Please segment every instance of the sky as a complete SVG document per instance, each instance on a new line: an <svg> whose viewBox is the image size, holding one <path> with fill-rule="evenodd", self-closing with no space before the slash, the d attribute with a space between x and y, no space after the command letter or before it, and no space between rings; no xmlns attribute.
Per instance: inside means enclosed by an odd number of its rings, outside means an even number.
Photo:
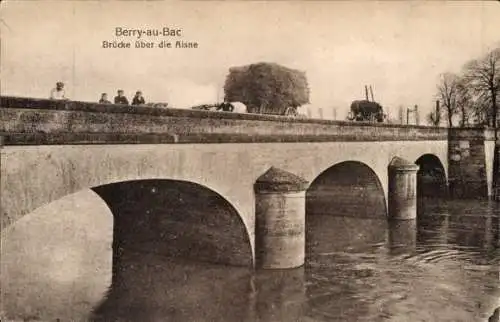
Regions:
<svg viewBox="0 0 500 322"><path fill-rule="evenodd" d="M440 73L460 71L464 63L481 56L494 47L500 46L500 2L434 1L429 2L375 1L205 1L1 1L1 94L6 95L46 98L57 81L64 81L68 97L75 100L97 101L103 91L112 98L118 89L123 89L130 100L136 90L142 90L148 102L168 102L172 107L185 108L198 104L213 103L223 98L223 84L230 67L260 62L273 62L306 72L311 90L309 108L315 116L320 108L327 119L335 108L339 119L345 118L352 100L364 98L364 85L372 85L375 100L381 103L390 116L397 117L399 106L410 107L418 104L422 115L434 107L436 86ZM145 42L178 41L197 42L199 48L134 48L137 37L116 36L116 28L133 29L161 29L181 29L181 36L142 36ZM102 48L103 41L128 41L132 48Z"/></svg>

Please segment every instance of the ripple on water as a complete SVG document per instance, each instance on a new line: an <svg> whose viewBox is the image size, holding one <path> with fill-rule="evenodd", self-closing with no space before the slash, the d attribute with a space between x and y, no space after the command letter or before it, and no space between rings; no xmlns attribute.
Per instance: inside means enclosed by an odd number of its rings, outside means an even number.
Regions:
<svg viewBox="0 0 500 322"><path fill-rule="evenodd" d="M311 305L316 308L315 313L320 319L337 321L329 315L336 310L335 305L344 305L341 300L332 300L337 296L349 298L357 304L358 310L351 310L349 306L341 313L350 318L343 321L454 321L486 321L500 300L499 274L499 250L492 248L487 244L456 244L439 238L421 240L415 245L393 245L382 247L369 244L356 250L324 252L310 257L310 274L314 278L309 286ZM440 233L441 227L434 228L426 227L428 233ZM330 284L343 285L344 288L332 288ZM342 280L349 280L349 283L343 284ZM497 228L493 228L493 234L497 233ZM478 227L486 228L484 224Z"/></svg>

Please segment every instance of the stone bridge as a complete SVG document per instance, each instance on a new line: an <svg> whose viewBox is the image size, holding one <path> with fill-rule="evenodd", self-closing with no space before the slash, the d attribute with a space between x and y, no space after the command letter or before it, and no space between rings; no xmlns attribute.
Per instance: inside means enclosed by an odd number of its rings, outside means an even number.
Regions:
<svg viewBox="0 0 500 322"><path fill-rule="evenodd" d="M114 215L114 252L131 247L183 254L229 264L252 265L259 259L269 268L301 265L305 222L314 216L342 215L404 219L412 218L412 195L430 194L444 196L448 194L473 198L488 198L492 190L494 137L492 130L480 128L455 129L291 118L279 116L111 105L71 101L55 101L3 96L0 103L1 170L1 222L3 231L36 208L83 189L91 189L105 201ZM403 173L417 173L415 181ZM282 213L292 218L297 222L287 222ZM287 247L298 254L285 255ZM298 237L292 242L283 242L290 236ZM391 197L394 201L397 209L391 210ZM195 203L200 212L191 209ZM396 171L391 180L391 168ZM403 205L409 197L410 205Z"/></svg>

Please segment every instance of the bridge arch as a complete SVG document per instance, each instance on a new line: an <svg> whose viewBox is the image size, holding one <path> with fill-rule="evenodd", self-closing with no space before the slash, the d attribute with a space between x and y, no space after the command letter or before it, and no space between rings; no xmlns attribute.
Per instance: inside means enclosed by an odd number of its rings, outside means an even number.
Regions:
<svg viewBox="0 0 500 322"><path fill-rule="evenodd" d="M92 188L106 203L114 216L114 231L113 248L116 256L120 256L120 252L128 250L151 252L174 257L181 257L203 261L242 266L249 266L253 264L252 248L249 235L242 219L235 207L225 198L215 191L203 185L189 181L164 179L151 179L147 180L134 180L111 183Z"/></svg>
<svg viewBox="0 0 500 322"><path fill-rule="evenodd" d="M206 227L195 226L205 233L197 236L206 238L210 235L218 240L218 244L201 245L200 241L196 246L199 250L197 259L241 266L251 265L253 261L253 235L252 222L245 217L244 207L235 200L233 194L228 196L224 182L198 176L163 175L144 173L140 175L125 172L123 168L111 166L107 169L76 171L80 165L76 160L70 160L73 171L67 171L65 166L59 167L54 171L41 162L51 159L45 158L34 166L35 170L45 167L45 171L35 171L31 168L18 168L2 177L2 186L11 188L2 190L2 235L15 226L18 221L36 210L68 196L90 189L103 199L113 214L113 230L117 227L117 212L120 208L116 208L120 203L113 203L111 196L121 199L127 199L131 201L140 196L134 194L130 186L138 187L143 184L161 183L160 186L169 186L182 189L184 197L192 195L202 195L207 196L200 205L210 212L209 216L205 216L203 223ZM212 229L208 219L210 215L222 222L226 219L218 234ZM127 197L120 198L120 190L119 186L128 191ZM237 240L229 240L231 229L238 233L233 235ZM107 195L103 195L104 190L115 191ZM193 255L180 251L177 255L189 255ZM213 214L217 211L223 211L218 217ZM204 254L200 254L202 248L206 249ZM196 240L192 240L190 245L196 244ZM235 255L231 257L223 253ZM143 246L137 248L148 248Z"/></svg>
<svg viewBox="0 0 500 322"><path fill-rule="evenodd" d="M221 196L234 208L247 229L245 235L249 235L252 253L254 249L254 233L255 227L253 182L247 179L254 173L241 166L240 158L228 160L225 147L202 144L195 149L186 145L115 145L63 146L49 145L45 146L11 147L2 149L2 231L27 214L42 206L66 196L83 190L115 183L142 180L165 180L184 181L194 183L216 192ZM246 178L235 184L235 175Z"/></svg>
<svg viewBox="0 0 500 322"><path fill-rule="evenodd" d="M447 196L447 180L445 167L439 158L433 154L428 153L420 156L415 162L420 167L417 173L417 198L426 197L433 197L442 198Z"/></svg>
<svg viewBox="0 0 500 322"><path fill-rule="evenodd" d="M306 192L306 257L313 261L322 259L316 255L343 249L354 245L368 243L373 244L383 242L385 237L385 228L387 224L387 210L386 199L383 187L375 171L365 163L358 161L343 161L328 168L319 174L311 183Z"/></svg>
<svg viewBox="0 0 500 322"><path fill-rule="evenodd" d="M358 161L343 161L332 166L320 173L311 183L306 193L306 215L322 215L345 216L376 218L387 218L387 208L383 186L378 176L374 170L365 163Z"/></svg>

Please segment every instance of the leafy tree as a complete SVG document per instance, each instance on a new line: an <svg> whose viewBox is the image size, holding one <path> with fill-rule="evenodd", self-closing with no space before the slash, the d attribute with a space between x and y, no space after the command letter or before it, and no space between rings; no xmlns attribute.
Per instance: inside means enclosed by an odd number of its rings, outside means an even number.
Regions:
<svg viewBox="0 0 500 322"><path fill-rule="evenodd" d="M243 103L248 107L248 113L285 114L287 110L293 109L295 114L299 106L309 103L309 88L305 72L292 69L273 63L258 63L244 66L230 68L226 80L224 87L226 101L237 101Z"/></svg>

